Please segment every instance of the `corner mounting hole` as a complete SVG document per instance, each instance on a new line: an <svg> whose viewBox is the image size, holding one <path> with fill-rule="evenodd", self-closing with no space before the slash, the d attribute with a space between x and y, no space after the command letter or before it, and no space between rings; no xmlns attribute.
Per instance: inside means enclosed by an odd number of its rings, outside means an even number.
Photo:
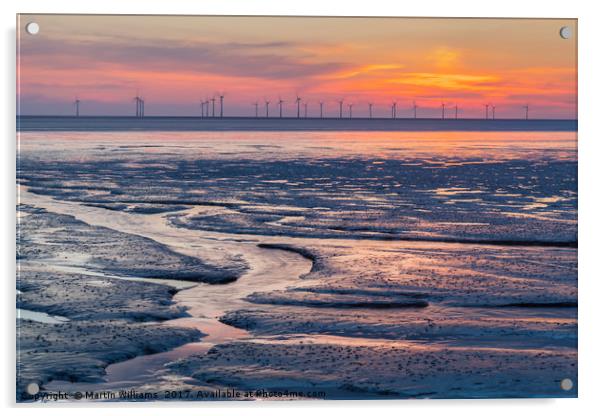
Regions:
<svg viewBox="0 0 602 416"><path fill-rule="evenodd" d="M571 38L572 34L572 32L571 28L567 26L562 26L559 32L559 33L562 39L567 39Z"/></svg>
<svg viewBox="0 0 602 416"><path fill-rule="evenodd" d="M31 383L27 385L26 390L28 394L33 396L37 394L40 390L39 385L36 383Z"/></svg>
<svg viewBox="0 0 602 416"><path fill-rule="evenodd" d="M31 22L26 25L26 32L31 35L35 35L39 33L40 28L39 24L38 24L34 22Z"/></svg>
<svg viewBox="0 0 602 416"><path fill-rule="evenodd" d="M572 390L573 386L573 383L571 379L567 378L566 378L562 380L560 384L561 388L565 391L569 391Z"/></svg>

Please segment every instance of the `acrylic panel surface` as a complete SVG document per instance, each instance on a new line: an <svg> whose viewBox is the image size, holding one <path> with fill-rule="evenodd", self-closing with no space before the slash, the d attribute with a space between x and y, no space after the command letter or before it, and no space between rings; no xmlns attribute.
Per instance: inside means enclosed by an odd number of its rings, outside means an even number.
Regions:
<svg viewBox="0 0 602 416"><path fill-rule="evenodd" d="M61 15L22 15L18 16L17 154L17 401L159 401L577 397L577 21L568 19L470 19ZM31 21L40 25L37 35L26 32Z"/></svg>

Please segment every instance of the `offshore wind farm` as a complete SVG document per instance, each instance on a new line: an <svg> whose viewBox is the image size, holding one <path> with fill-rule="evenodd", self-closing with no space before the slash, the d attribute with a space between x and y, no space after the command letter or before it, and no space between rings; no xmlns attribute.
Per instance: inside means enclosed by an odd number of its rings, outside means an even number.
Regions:
<svg viewBox="0 0 602 416"><path fill-rule="evenodd" d="M338 117L333 113L324 115L328 102L320 100L311 104L317 104L319 112L316 107L312 107L313 112L308 112L310 103L303 101L304 112L301 114L301 98L297 95L294 101L296 105L296 116L293 110L285 108L286 101L279 94L277 102L279 113L271 117L285 118L344 118L343 109L344 102L349 109L348 118L354 118L351 110L355 103L341 100L331 103L339 106ZM224 111L224 94L220 93L200 101L200 111L197 115L201 118L232 117L252 117L252 112L235 111L228 115ZM412 105L405 108L405 115L401 114L398 117L398 100L393 100L389 106L381 104L381 108L390 108L390 117L381 113L378 118L419 118L418 106L416 100L412 101ZM439 118L444 119L448 118L458 119L460 107L458 103L448 104L441 102L440 106L441 110ZM360 114L358 118L374 118L375 105L373 101L356 103L358 107L362 107L365 111ZM462 118L474 118L495 119L495 104L488 103L483 105L485 110L481 117L474 114ZM135 104L135 117L144 117L144 109L145 101L137 92L133 100ZM82 101L77 95L73 101L75 116L79 116ZM529 119L529 104L518 107L524 110L524 117L505 117L511 119ZM258 109L259 101L255 101L250 104L254 109L254 117L260 118ZM263 101L266 107L265 118L269 117L268 105L270 101L264 96ZM433 107L428 107L430 116L421 116L420 118L438 118L432 117ZM216 113L215 101L219 97L219 113ZM453 108L453 113L446 112L446 106ZM88 116L103 116L103 114L89 113ZM61 115L59 114L36 114L44 116ZM179 116L191 116L189 113ZM121 116L128 116L127 112ZM154 116L161 116L160 112Z"/></svg>
<svg viewBox="0 0 602 416"><path fill-rule="evenodd" d="M134 98L135 112L118 116L88 115L81 113L82 99L74 99L75 112L72 116L34 115L21 115L17 117L17 129L21 131L46 129L57 130L114 130L118 129L184 131L234 131L238 130L327 131L345 130L376 131L572 131L577 131L577 120L553 118L529 118L529 105L520 106L524 111L524 118L510 118L496 117L496 104L483 104L484 111L481 117L461 117L459 104L440 103L440 115L436 117L420 116L416 100L412 101L411 106L399 107L396 99L388 105L383 105L379 116L374 116L375 106L373 101L355 104L341 99L333 102L317 101L313 112L309 111L309 103L302 100L297 93L290 101L294 106L285 106L288 102L280 96L274 101L263 97L263 112L260 112L260 101L251 102L248 114L228 113L224 103L225 93L218 93L199 101L199 115L179 116L145 115L145 100L137 92ZM278 105L276 113L270 113L270 103ZM336 110L325 113L328 104ZM358 107L365 107L363 112L358 112ZM218 108L216 112L216 102L219 98ZM424 114L433 114L432 109ZM347 111L342 111L345 104Z"/></svg>

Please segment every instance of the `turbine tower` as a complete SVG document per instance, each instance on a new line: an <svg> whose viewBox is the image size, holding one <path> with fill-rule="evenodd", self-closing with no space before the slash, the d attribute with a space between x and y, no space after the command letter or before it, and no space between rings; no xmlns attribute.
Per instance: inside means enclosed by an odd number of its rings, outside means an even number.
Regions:
<svg viewBox="0 0 602 416"><path fill-rule="evenodd" d="M133 99L136 105L136 118L139 118L141 115L141 105L140 103L141 99L138 93L138 91Z"/></svg>
<svg viewBox="0 0 602 416"><path fill-rule="evenodd" d="M529 104L527 104L523 107L525 110L525 120L528 120L529 118Z"/></svg>
<svg viewBox="0 0 602 416"><path fill-rule="evenodd" d="M278 101L279 109L279 116L281 119L283 115L282 110L282 106L284 102L281 98L280 96Z"/></svg>
<svg viewBox="0 0 602 416"><path fill-rule="evenodd" d="M308 114L308 104L306 101L304 104L304 118L307 118Z"/></svg>
<svg viewBox="0 0 602 416"><path fill-rule="evenodd" d="M369 107L369 118L371 119L373 115L372 108L373 110L373 103L368 103Z"/></svg>
<svg viewBox="0 0 602 416"><path fill-rule="evenodd" d="M301 99L297 94L296 98L297 110L297 118L300 118L300 105Z"/></svg>
<svg viewBox="0 0 602 416"><path fill-rule="evenodd" d="M223 92L219 94L220 102L220 118L223 118L223 111L224 109L223 104L224 98L224 94Z"/></svg>
<svg viewBox="0 0 602 416"><path fill-rule="evenodd" d="M445 103L443 103L441 104L442 110L442 119L445 119Z"/></svg>
<svg viewBox="0 0 602 416"><path fill-rule="evenodd" d="M459 105L455 104L455 118L457 121L458 117L458 106Z"/></svg>
<svg viewBox="0 0 602 416"><path fill-rule="evenodd" d="M391 117L392 119L396 119L396 116L397 102L393 101L392 103L391 110Z"/></svg>
<svg viewBox="0 0 602 416"><path fill-rule="evenodd" d="M486 120L489 119L489 104L485 104L484 107L485 105L485 118Z"/></svg>
<svg viewBox="0 0 602 416"><path fill-rule="evenodd" d="M204 109L205 103L202 99L198 100L200 101L201 114L201 118L204 118L204 113L205 107Z"/></svg>
<svg viewBox="0 0 602 416"><path fill-rule="evenodd" d="M343 105L344 100L340 100L338 101L339 105L339 118L342 118L343 114L343 109L342 111Z"/></svg>
<svg viewBox="0 0 602 416"><path fill-rule="evenodd" d="M353 103L349 103L351 104L348 104L349 112L349 118L351 119L353 116L352 110L353 108Z"/></svg>
<svg viewBox="0 0 602 416"><path fill-rule="evenodd" d="M211 117L214 118L215 116L215 100L216 100L215 96L211 96L213 97L209 100L212 102L212 112Z"/></svg>
<svg viewBox="0 0 602 416"><path fill-rule="evenodd" d="M323 118L323 106L324 102L320 101L319 103L320 107L320 118Z"/></svg>
<svg viewBox="0 0 602 416"><path fill-rule="evenodd" d="M269 107L270 101L266 99L264 99L265 105L265 109L266 113L265 117L268 118L269 118Z"/></svg>
<svg viewBox="0 0 602 416"><path fill-rule="evenodd" d="M79 117L80 113L80 102L81 102L78 97L76 97L74 102L75 108L75 116L78 117Z"/></svg>
<svg viewBox="0 0 602 416"><path fill-rule="evenodd" d="M258 118L258 107L259 103L257 101L254 103L253 104L255 108L255 118Z"/></svg>
<svg viewBox="0 0 602 416"><path fill-rule="evenodd" d="M415 101L413 101L413 111L414 119L418 118L417 117L417 106Z"/></svg>
<svg viewBox="0 0 602 416"><path fill-rule="evenodd" d="M495 112L496 106L493 104L491 105L492 109L492 119L495 120Z"/></svg>

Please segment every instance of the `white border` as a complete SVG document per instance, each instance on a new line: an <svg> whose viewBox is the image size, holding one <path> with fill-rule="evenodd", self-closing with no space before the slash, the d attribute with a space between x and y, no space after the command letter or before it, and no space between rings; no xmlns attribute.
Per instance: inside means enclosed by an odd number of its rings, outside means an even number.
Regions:
<svg viewBox="0 0 602 416"><path fill-rule="evenodd" d="M365 414L373 409L381 414L398 414L418 412L422 415L500 415L544 412L548 415L589 414L601 408L598 400L601 372L599 347L602 313L599 298L602 293L599 265L596 261L602 249L597 237L602 235L599 218L601 209L600 179L602 131L601 105L596 94L601 92L602 65L599 42L602 37L602 17L593 1L573 1L481 0L410 1L360 0L298 0L294 1L234 0L195 1L189 0L99 0L94 2L59 0L21 0L17 4L1 1L3 37L2 69L5 94L0 115L5 134L0 140L2 148L1 191L3 198L1 221L2 231L3 298L4 312L2 346L2 383L0 392L4 407L10 407L8 414L15 413L14 324L15 320L14 293L15 156L15 13L110 13L181 14L241 14L385 16L494 17L550 17L579 19L579 273L581 279L579 287L579 399L549 400L510 400L438 401L279 403L207 403L178 406L177 416L191 414L291 414L325 414L334 412L354 415ZM96 406L84 409L71 407L42 406L45 414L80 414L101 415L122 413L116 403L109 408ZM127 405L128 414L149 416L155 414L163 415L175 404ZM19 411L28 414L41 406L33 406Z"/></svg>

